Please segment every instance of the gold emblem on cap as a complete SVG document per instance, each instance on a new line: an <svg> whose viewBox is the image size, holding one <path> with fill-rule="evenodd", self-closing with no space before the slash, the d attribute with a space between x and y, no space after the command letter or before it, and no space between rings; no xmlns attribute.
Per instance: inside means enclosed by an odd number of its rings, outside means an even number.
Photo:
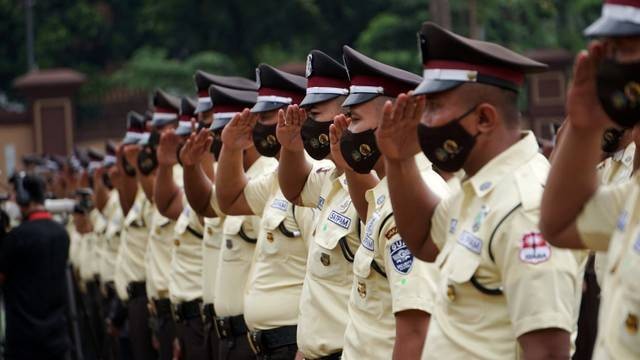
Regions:
<svg viewBox="0 0 640 360"><path fill-rule="evenodd" d="M328 135L324 134L320 134L320 136L318 138L320 144L323 145L327 144L329 143L329 139Z"/></svg>
<svg viewBox="0 0 640 360"><path fill-rule="evenodd" d="M467 79L472 82L478 81L477 80L477 71L470 71L468 72L467 73Z"/></svg>
<svg viewBox="0 0 640 360"><path fill-rule="evenodd" d="M269 242L273 242L274 241L274 237L272 233L270 232L268 232L267 235L267 239Z"/></svg>
<svg viewBox="0 0 640 360"><path fill-rule="evenodd" d="M362 155L366 157L372 153L372 151L371 147L367 144L361 144L359 148L359 151Z"/></svg>
<svg viewBox="0 0 640 360"><path fill-rule="evenodd" d="M358 281L357 288L358 294L359 294L361 298L365 298L367 293L366 286L366 285L364 282Z"/></svg>
<svg viewBox="0 0 640 360"><path fill-rule="evenodd" d="M329 266L330 264L330 255L325 253L322 253L320 259L321 263L325 266Z"/></svg>
<svg viewBox="0 0 640 360"><path fill-rule="evenodd" d="M456 294L455 289L453 285L448 285L447 290L447 297L451 302L455 301L456 297Z"/></svg>
<svg viewBox="0 0 640 360"><path fill-rule="evenodd" d="M635 314L629 313L625 321L625 325L626 329L629 334L634 335L638 332L638 325L639 327L638 320L638 316Z"/></svg>
<svg viewBox="0 0 640 360"><path fill-rule="evenodd" d="M454 154L458 152L459 151L459 147L457 143L453 140L449 139L445 141L443 145L443 148L446 152L450 154Z"/></svg>

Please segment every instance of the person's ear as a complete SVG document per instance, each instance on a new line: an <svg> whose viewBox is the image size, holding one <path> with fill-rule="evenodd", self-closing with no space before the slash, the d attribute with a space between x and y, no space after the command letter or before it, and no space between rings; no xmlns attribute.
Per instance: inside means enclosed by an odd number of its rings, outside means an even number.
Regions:
<svg viewBox="0 0 640 360"><path fill-rule="evenodd" d="M492 131L496 127L499 120L498 115L497 109L492 105L487 103L483 103L477 106L476 113L478 118L477 125L478 131L486 133Z"/></svg>

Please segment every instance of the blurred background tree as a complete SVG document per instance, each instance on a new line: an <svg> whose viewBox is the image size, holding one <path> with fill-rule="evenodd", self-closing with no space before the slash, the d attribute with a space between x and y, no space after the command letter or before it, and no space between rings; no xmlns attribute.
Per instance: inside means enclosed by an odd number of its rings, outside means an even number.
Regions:
<svg viewBox="0 0 640 360"><path fill-rule="evenodd" d="M236 74L252 77L254 68L260 61L276 65L292 62L303 62L309 50L317 48L339 58L342 44L348 44L377 59L416 72L421 70L415 35L423 21L431 19L450 22L453 30L462 34L501 43L521 51L537 48L564 48L574 53L586 44L581 31L600 14L601 0L318 0L217 0L35 0L34 11L36 61L40 68L72 67L88 74L90 82L82 90L84 94L99 94L115 87L148 90L159 86L169 88L177 93L193 92L192 75L197 68L222 74ZM0 0L0 32L4 35L0 47L0 90L12 95L11 80L27 71L25 41L24 0Z"/></svg>

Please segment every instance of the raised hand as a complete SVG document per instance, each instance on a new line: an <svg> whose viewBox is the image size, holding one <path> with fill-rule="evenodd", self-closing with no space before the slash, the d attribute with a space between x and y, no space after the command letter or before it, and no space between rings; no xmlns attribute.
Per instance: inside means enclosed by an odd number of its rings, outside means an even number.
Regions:
<svg viewBox="0 0 640 360"><path fill-rule="evenodd" d="M596 87L596 75L598 66L604 55L604 48L602 43L595 41L589 44L589 50L580 52L577 56L574 65L574 71L572 83L567 94L567 108L568 120L573 128L591 130L600 132L605 128L612 125L611 121L602 108L598 99Z"/></svg>
<svg viewBox="0 0 640 360"><path fill-rule="evenodd" d="M278 140L284 149L293 152L302 152L304 148L303 142L300 133L301 127L306 118L306 111L297 105L289 105L286 110L280 109L278 112L278 120L276 134Z"/></svg>
<svg viewBox="0 0 640 360"><path fill-rule="evenodd" d="M212 134L206 129L202 129L197 133L192 133L180 152L180 159L183 166L193 166L201 162L207 153L213 140Z"/></svg>
<svg viewBox="0 0 640 360"><path fill-rule="evenodd" d="M180 137L176 134L174 129L170 129L161 133L159 144L156 150L157 154L158 164L165 166L172 166L178 163L177 154L177 149L181 141Z"/></svg>
<svg viewBox="0 0 640 360"><path fill-rule="evenodd" d="M252 131L254 126L257 121L257 115L250 112L249 109L245 109L240 113L236 114L233 118L224 128L222 132L221 137L224 147L234 150L243 150L249 148L253 145Z"/></svg>
<svg viewBox="0 0 640 360"><path fill-rule="evenodd" d="M329 138L330 136L330 145L332 158L336 166L337 167L344 170L352 170L350 166L346 162L343 157L340 148L340 140L344 131L347 129L352 119L346 117L343 113L334 117L334 123L330 127Z"/></svg>
<svg viewBox="0 0 640 360"><path fill-rule="evenodd" d="M383 108L383 115L377 129L376 134L377 144L381 152L387 159L399 161L413 158L420 150L417 134L417 127L425 107L425 101L424 96L415 97L410 94L400 94L393 105L391 101L386 102Z"/></svg>
<svg viewBox="0 0 640 360"><path fill-rule="evenodd" d="M140 146L136 145L127 145L123 147L122 151L126 160L131 166L136 167L138 155L141 149Z"/></svg>

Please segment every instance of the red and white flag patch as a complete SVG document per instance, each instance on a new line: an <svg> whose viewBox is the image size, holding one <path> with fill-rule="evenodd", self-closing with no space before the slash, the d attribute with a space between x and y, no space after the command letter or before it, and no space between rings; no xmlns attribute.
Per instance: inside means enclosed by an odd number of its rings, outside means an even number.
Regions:
<svg viewBox="0 0 640 360"><path fill-rule="evenodd" d="M541 233L531 233L525 234L521 242L519 256L521 261L532 264L536 264L547 261L551 255L551 249L548 243L544 239Z"/></svg>

